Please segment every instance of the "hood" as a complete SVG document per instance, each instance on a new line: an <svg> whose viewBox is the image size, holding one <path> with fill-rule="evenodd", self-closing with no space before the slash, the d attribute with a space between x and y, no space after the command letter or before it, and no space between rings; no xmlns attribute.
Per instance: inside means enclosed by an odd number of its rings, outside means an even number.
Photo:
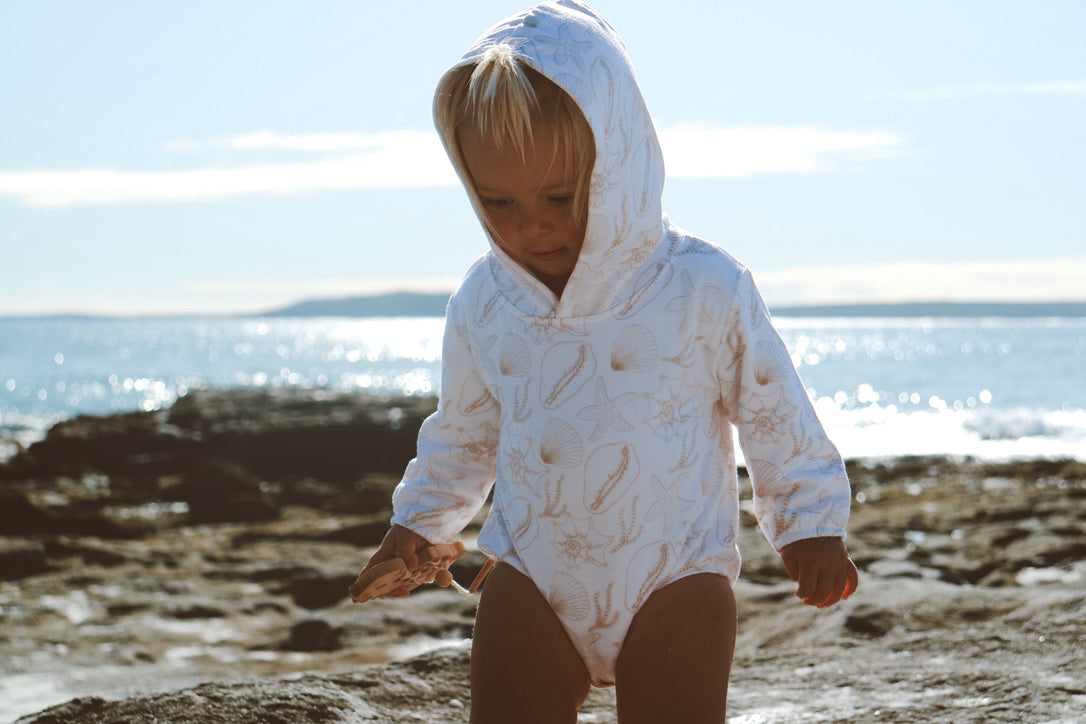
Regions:
<svg viewBox="0 0 1086 724"><path fill-rule="evenodd" d="M584 4L571 0L543 3L504 20L486 32L450 70L477 62L494 44L509 43L519 59L561 87L579 105L595 137L596 158L591 180L586 235L579 259L560 299L504 253L490 237L491 251L498 263L495 272L499 286L520 292L512 300L524 313L542 316L586 317L622 306L654 286L665 267L661 250L664 226L661 202L664 174L663 159L653 124L636 81L623 42L608 22ZM444 131L441 138L482 222L483 209Z"/></svg>

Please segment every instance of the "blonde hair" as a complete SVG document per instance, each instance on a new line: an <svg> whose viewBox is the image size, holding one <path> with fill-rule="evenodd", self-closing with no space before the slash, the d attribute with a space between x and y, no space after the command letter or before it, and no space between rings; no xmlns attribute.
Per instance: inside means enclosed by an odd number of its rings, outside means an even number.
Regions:
<svg viewBox="0 0 1086 724"><path fill-rule="evenodd" d="M457 68L445 76L435 96L435 117L437 127L460 167L465 168L458 138L459 128L468 125L492 140L499 150L508 142L523 159L533 141L533 123L553 123L557 141L553 159L562 158L567 168L578 169L573 205L576 214L583 215L587 211L590 181L595 159L595 140L591 128L577 104L563 89L516 57L513 47L506 42L489 48L478 63Z"/></svg>

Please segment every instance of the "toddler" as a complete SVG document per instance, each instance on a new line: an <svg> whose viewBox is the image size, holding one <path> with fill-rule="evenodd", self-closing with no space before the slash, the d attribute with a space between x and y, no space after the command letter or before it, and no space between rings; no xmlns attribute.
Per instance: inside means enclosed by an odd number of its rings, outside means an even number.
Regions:
<svg viewBox="0 0 1086 724"><path fill-rule="evenodd" d="M655 132L619 35L598 14L574 0L540 4L491 28L440 81L434 103L435 124L487 235L491 248L469 271L448 304L439 408L420 428L418 452L393 496L393 526L363 572L398 556L414 569L420 550L455 537L494 493L477 545L497 563L483 590L475 626L471 665L472 722L573 722L591 686L615 685L620 721L722 722L735 637L736 613L731 583L739 574L739 494L731 427L736 426L752 482L756 516L806 605L827 607L854 592L858 576L843 544L851 494L841 458L828 440L748 271L725 251L678 228L661 211L664 164Z"/></svg>

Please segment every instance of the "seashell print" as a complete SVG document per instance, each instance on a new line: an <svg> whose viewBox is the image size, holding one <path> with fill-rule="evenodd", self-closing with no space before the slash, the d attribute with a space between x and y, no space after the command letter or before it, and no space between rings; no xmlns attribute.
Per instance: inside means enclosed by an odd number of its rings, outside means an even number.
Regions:
<svg viewBox="0 0 1086 724"><path fill-rule="evenodd" d="M639 611L646 601L660 586L661 582L670 571L672 555L670 544L665 541L661 541L648 544L640 549L631 559L627 569L626 605L628 610L633 613Z"/></svg>
<svg viewBox="0 0 1086 724"><path fill-rule="evenodd" d="M571 468L581 464L584 454L582 441L575 428L563 420L552 418L545 423L540 446L540 459L544 464L557 466L563 468Z"/></svg>
<svg viewBox="0 0 1086 724"><path fill-rule="evenodd" d="M545 354L542 365L540 394L542 404L549 409L558 407L575 395L596 372L596 359L591 346L584 342L563 342L554 345Z"/></svg>
<svg viewBox="0 0 1086 724"><path fill-rule="evenodd" d="M781 469L776 465L770 462L763 460L751 459L749 462L750 472L753 484L760 492L769 490L779 486L784 482Z"/></svg>
<svg viewBox="0 0 1086 724"><path fill-rule="evenodd" d="M604 512L620 499L632 483L638 478L640 470L637 456L631 444L621 442L602 446L592 453L585 465L584 505L592 513Z"/></svg>
<svg viewBox="0 0 1086 724"><path fill-rule="evenodd" d="M503 519L507 527L507 532L520 548L530 547L537 537L539 532L539 526L530 501L524 497L516 497L505 508Z"/></svg>
<svg viewBox="0 0 1086 724"><path fill-rule="evenodd" d="M524 377L529 374L531 367L531 355L527 344L524 339L514 333L505 333L502 338L499 359L499 370L503 376Z"/></svg>
<svg viewBox="0 0 1086 724"><path fill-rule="evenodd" d="M782 380L789 374L792 368L792 363L786 349L772 340L761 340L756 343L754 351L753 369L756 382L760 385L764 386L773 382Z"/></svg>
<svg viewBox="0 0 1086 724"><path fill-rule="evenodd" d="M630 297L621 305L612 310L613 316L618 319L625 319L635 314L651 302L668 283L674 274L673 266L667 262L658 262L648 266L637 279L634 290Z"/></svg>
<svg viewBox="0 0 1086 724"><path fill-rule="evenodd" d="M549 604L556 615L561 619L580 621L586 619L590 613L590 602L588 592L578 579L565 572L557 572L553 578L547 598Z"/></svg>
<svg viewBox="0 0 1086 724"><path fill-rule="evenodd" d="M505 299L501 291L495 291L491 296L479 298L475 312L475 321L479 328L487 326L493 319L498 310L501 309Z"/></svg>
<svg viewBox="0 0 1086 724"><path fill-rule="evenodd" d="M650 370L656 361L657 355L657 344L655 335L647 328L641 325L632 325L621 330L616 338L612 349L610 363L611 367L614 371L635 372L642 372Z"/></svg>
<svg viewBox="0 0 1086 724"><path fill-rule="evenodd" d="M462 327L456 327L455 330L450 330L446 334L443 341L443 346L442 357L444 364L453 369L459 368L463 364L466 352L466 348L463 339L466 334L466 330Z"/></svg>
<svg viewBox="0 0 1086 724"><path fill-rule="evenodd" d="M467 378L461 387L461 391L457 403L459 412L465 416L478 414L487 411L497 404L496 400L490 393L477 370Z"/></svg>

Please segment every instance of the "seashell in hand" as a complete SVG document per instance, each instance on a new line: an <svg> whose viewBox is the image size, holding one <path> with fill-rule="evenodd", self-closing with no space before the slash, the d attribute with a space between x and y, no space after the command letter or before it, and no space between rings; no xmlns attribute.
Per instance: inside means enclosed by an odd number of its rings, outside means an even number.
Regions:
<svg viewBox="0 0 1086 724"><path fill-rule="evenodd" d="M531 355L527 344L524 339L514 333L505 333L502 338L499 361L499 368L502 375L517 377L524 377L529 374L531 366Z"/></svg>
<svg viewBox="0 0 1086 724"><path fill-rule="evenodd" d="M639 462L633 447L626 442L603 445L592 453L585 465L584 504L591 513L599 513L607 510L622 496L639 475Z"/></svg>
<svg viewBox="0 0 1086 724"><path fill-rule="evenodd" d="M590 603L587 591L581 582L568 573L558 571L553 578L547 600L552 609L559 618L577 621L586 619L590 612Z"/></svg>
<svg viewBox="0 0 1086 724"><path fill-rule="evenodd" d="M540 446L540 458L543 463L564 468L573 468L582 462L584 453L581 439L575 428L563 420L552 418L545 424Z"/></svg>
<svg viewBox="0 0 1086 724"><path fill-rule="evenodd" d="M641 325L632 325L621 330L615 340L611 355L610 365L614 371L642 372L651 369L657 358L657 345L655 335L647 328Z"/></svg>

